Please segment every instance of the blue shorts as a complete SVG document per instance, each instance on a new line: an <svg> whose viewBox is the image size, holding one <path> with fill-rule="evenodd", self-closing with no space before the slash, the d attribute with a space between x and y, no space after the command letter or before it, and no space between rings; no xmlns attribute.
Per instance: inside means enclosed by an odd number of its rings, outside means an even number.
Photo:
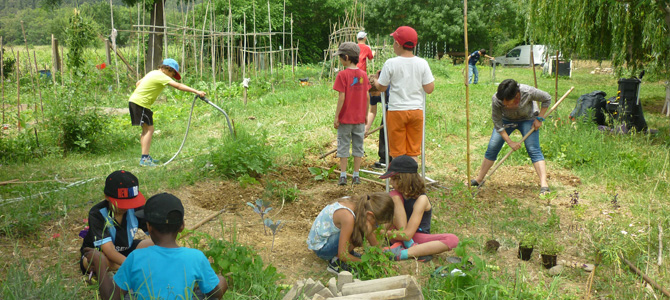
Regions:
<svg viewBox="0 0 670 300"><path fill-rule="evenodd" d="M338 251L339 243L340 232L337 232L329 237L326 243L322 248L318 250L314 250L315 254L320 258L324 260L329 261L334 257L338 255Z"/></svg>

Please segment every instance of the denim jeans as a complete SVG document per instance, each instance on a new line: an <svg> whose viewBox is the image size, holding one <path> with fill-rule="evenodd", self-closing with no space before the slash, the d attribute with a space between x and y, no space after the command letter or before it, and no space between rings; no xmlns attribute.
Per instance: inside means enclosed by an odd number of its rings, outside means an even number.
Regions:
<svg viewBox="0 0 670 300"><path fill-rule="evenodd" d="M545 160L540 147L539 136L539 131L536 130L526 139L524 143L527 152L533 163ZM505 142L501 135L494 129L485 154L485 158L492 161L496 161L497 156ZM518 129L524 137L532 128L534 119L530 120L522 121L509 121L503 120L503 125L516 124L517 128L505 128L506 133L510 135L514 130Z"/></svg>
<svg viewBox="0 0 670 300"><path fill-rule="evenodd" d="M314 250L315 254L322 259L326 261L330 261L334 257L338 255L338 251L340 232L337 232L329 237L326 243L322 248L318 250Z"/></svg>
<svg viewBox="0 0 670 300"><path fill-rule="evenodd" d="M478 82L478 70L476 66L477 65L473 65L469 64L468 66L469 72L468 71L469 75L468 82L471 83L472 83L472 78L474 74L474 84L477 84Z"/></svg>

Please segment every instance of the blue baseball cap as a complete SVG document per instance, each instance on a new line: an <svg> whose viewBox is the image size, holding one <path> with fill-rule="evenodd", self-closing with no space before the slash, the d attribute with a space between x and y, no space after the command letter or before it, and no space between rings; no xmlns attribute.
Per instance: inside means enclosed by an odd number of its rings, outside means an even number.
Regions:
<svg viewBox="0 0 670 300"><path fill-rule="evenodd" d="M181 80L181 76L179 73L179 65L176 60L169 58L165 59L164 59L162 64L168 66L172 68L176 71L175 79L180 80Z"/></svg>

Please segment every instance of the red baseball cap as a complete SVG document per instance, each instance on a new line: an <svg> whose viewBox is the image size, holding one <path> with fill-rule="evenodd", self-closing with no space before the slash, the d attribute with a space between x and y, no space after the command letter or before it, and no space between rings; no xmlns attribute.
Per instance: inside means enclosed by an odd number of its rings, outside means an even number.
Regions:
<svg viewBox="0 0 670 300"><path fill-rule="evenodd" d="M412 28L408 26L401 26L396 29L396 31L390 34L400 45L409 48L413 48L417 45L418 37L417 32Z"/></svg>
<svg viewBox="0 0 670 300"><path fill-rule="evenodd" d="M110 174L105 181L104 193L107 200L117 207L123 209L132 209L140 207L144 205L146 201L144 195L139 190L139 181L132 173L123 170L119 170Z"/></svg>

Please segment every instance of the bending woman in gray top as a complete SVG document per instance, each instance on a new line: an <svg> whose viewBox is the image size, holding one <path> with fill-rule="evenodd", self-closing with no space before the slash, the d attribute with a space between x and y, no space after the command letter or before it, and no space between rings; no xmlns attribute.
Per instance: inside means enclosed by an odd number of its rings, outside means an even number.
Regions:
<svg viewBox="0 0 670 300"><path fill-rule="evenodd" d="M522 137L533 128L537 128L525 141L526 150L534 166L540 180L540 194L548 193L549 189L547 181L545 160L540 147L539 136L539 130L544 120L544 116L551 102L551 97L548 93L533 87L518 83L512 79L505 79L498 87L498 91L492 98L492 119L495 126L485 154L485 158L476 179L471 180L471 186L478 186L494 163L505 141L514 150L520 149L520 143L512 141L509 136L515 129L520 130ZM535 101L542 102L539 110Z"/></svg>

